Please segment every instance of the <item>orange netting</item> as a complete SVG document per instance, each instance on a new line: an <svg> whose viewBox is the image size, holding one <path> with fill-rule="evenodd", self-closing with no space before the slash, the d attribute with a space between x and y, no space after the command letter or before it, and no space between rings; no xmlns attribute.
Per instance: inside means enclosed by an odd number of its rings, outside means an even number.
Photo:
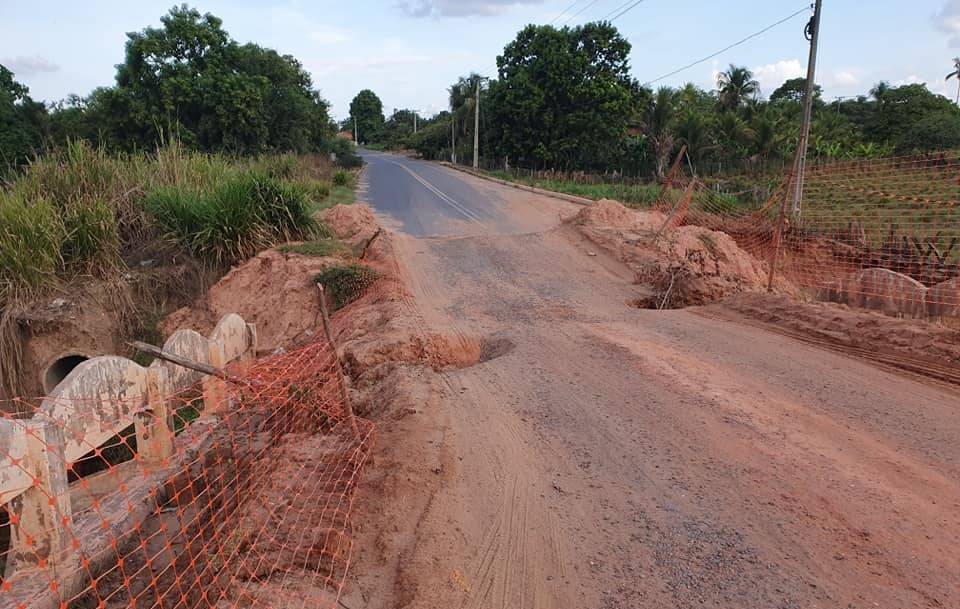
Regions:
<svg viewBox="0 0 960 609"><path fill-rule="evenodd" d="M78 420L53 416L50 412L74 412L82 419L85 404L18 401L19 411L27 410L31 417L7 415L5 433L0 440L0 471L6 520L0 528L4 580L0 586L0 606L65 608L336 607L352 557L351 513L359 477L374 438L373 424L353 417L342 401L344 394L334 353L326 342L320 342L264 359L237 373L241 383L222 383L218 394L194 386L167 399L170 419L160 422L141 409L135 425L118 431L106 444L90 445ZM137 444L152 433L168 433L172 448L160 459L146 459ZM124 387L115 387L110 398L112 404L125 401ZM86 454L74 461L66 457L72 446ZM212 394L221 398L218 404L204 403Z"/></svg>
<svg viewBox="0 0 960 609"><path fill-rule="evenodd" d="M785 177L778 190L767 201L746 202L737 194L710 189L697 179L681 176L680 164L675 165L657 206L670 216L668 225L694 224L729 233L740 246L765 262L775 278L781 275L817 298L880 310L887 313L920 318L959 318L960 310L960 157L954 154L932 155L828 164L808 167L801 182L802 198L799 207L793 202L798 182L792 174Z"/></svg>

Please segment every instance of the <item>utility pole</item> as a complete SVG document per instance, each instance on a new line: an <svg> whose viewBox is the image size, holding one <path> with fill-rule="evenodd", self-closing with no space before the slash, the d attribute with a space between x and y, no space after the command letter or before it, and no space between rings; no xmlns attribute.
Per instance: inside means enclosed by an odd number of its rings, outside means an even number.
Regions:
<svg viewBox="0 0 960 609"><path fill-rule="evenodd" d="M803 119L797 154L794 167L795 177L795 189L792 202L792 211L795 219L799 219L802 208L802 199L804 183L804 175L812 114L815 85L816 64L820 27L822 0L815 0L813 16L808 24L806 33L810 40L810 51L808 63L807 77Z"/></svg>
<svg viewBox="0 0 960 609"><path fill-rule="evenodd" d="M479 129L480 107L480 86L481 80L478 76L476 87L475 114L474 146L473 166L475 170L479 168Z"/></svg>
<svg viewBox="0 0 960 609"><path fill-rule="evenodd" d="M417 132L417 114L415 110L414 112L414 134L418 133Z"/></svg>
<svg viewBox="0 0 960 609"><path fill-rule="evenodd" d="M360 142L359 141L359 135L357 118L355 117L354 116L355 129L354 136L356 145L359 146Z"/></svg>
<svg viewBox="0 0 960 609"><path fill-rule="evenodd" d="M453 113L451 113L451 145L452 149L451 156L452 162L455 166L456 162L455 134L456 128L456 122L455 117Z"/></svg>

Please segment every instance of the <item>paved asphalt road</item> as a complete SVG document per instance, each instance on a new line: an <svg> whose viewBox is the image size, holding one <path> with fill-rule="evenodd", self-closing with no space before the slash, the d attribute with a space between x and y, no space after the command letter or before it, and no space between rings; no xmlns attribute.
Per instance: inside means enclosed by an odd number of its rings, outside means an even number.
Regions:
<svg viewBox="0 0 960 609"><path fill-rule="evenodd" d="M361 185L361 196L381 217L393 220L391 227L415 237L460 235L474 233L473 228L507 225L502 198L488 189L480 190L469 177L434 163L407 158L402 156L364 151L360 153L367 164Z"/></svg>

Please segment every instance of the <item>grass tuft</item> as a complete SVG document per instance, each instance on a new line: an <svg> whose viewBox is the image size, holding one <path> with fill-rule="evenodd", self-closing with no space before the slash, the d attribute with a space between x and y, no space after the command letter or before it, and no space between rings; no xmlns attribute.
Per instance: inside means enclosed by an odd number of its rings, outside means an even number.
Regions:
<svg viewBox="0 0 960 609"><path fill-rule="evenodd" d="M334 309L339 309L359 298L379 277L379 273L369 267L358 264L330 267L315 276L315 281L324 286L325 290L330 296Z"/></svg>
<svg viewBox="0 0 960 609"><path fill-rule="evenodd" d="M292 253L310 257L337 257L346 258L352 256L353 252L350 246L336 239L324 238L297 244L289 244L278 247L277 250L283 253Z"/></svg>

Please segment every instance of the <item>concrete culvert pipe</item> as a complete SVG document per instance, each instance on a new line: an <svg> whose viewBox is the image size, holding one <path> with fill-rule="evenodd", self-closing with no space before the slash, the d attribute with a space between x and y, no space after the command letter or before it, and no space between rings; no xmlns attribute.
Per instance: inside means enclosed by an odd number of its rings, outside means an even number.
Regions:
<svg viewBox="0 0 960 609"><path fill-rule="evenodd" d="M47 368L44 373L42 381L43 389L46 394L50 394L59 383L75 368L80 364L89 359L87 356L79 354L70 354L61 357L52 362Z"/></svg>

